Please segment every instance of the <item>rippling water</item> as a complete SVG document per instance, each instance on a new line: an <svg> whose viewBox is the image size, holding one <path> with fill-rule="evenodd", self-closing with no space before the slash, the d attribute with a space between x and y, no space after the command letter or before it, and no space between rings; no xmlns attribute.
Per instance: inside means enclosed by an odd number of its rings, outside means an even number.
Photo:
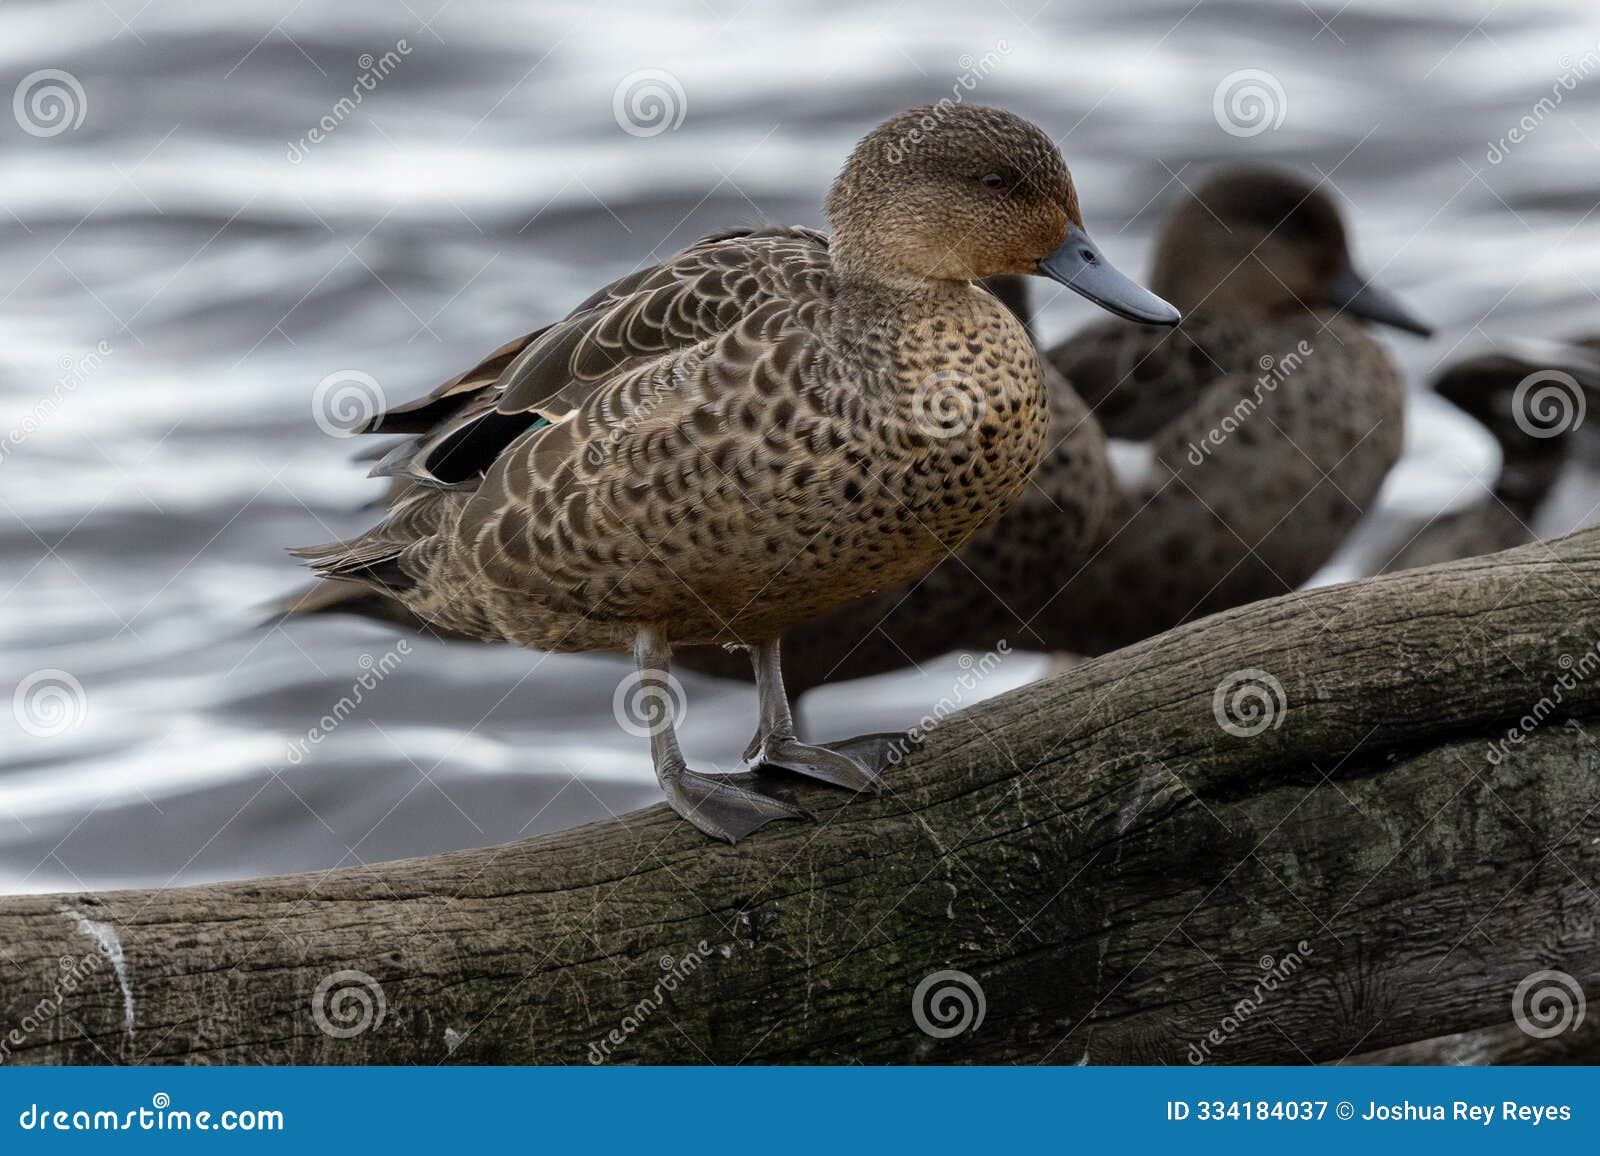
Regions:
<svg viewBox="0 0 1600 1156"><path fill-rule="evenodd" d="M566 310L595 286L719 227L767 220L819 224L820 195L854 138L890 111L948 94L961 74L980 75L974 97L1028 114L1062 140L1095 234L1124 268L1142 266L1155 218L1177 189L1219 158L1279 161L1326 174L1353 218L1363 261L1442 328L1434 341L1392 343L1414 379L1449 357L1506 335L1560 336L1600 321L1600 27L1588 4L1213 3L790 5L787 19L725 0L639 5L445 3L312 5L65 0L0 8L0 55L8 88L31 78L5 134L0 183L0 434L11 431L0 468L0 640L7 691L66 680L66 717L0 716L0 891L159 884L331 866L505 840L627 810L657 797L644 745L617 728L610 706L624 660L410 641L365 623L331 620L263 632L257 608L304 580L282 548L356 530L379 487L347 463L354 445L313 422L313 394L330 373L367 374L392 401L420 392L506 339ZM1443 502L1495 462L1484 434L1419 400L1408 461L1386 494L1389 523ZM812 731L835 735L910 723L954 685L955 659L862 688L828 688L806 703ZM685 746L700 765L731 769L754 719L751 692L690 677ZM1265 73L1266 121L1220 126L1212 104L1220 81L1246 69ZM669 123L620 128L613 97L626 77L666 93ZM1058 337L1089 317L1087 306L1047 293L1044 334ZM1546 531L1587 520L1596 487L1578 477ZM1563 99L1492 164L1490 147L1558 88ZM361 705L314 746L307 733L362 680ZM982 688L996 692L1035 677L1043 663L1018 656ZM1349 575L1370 563L1357 548L1329 571ZM41 85L65 96L64 109L31 103Z"/></svg>

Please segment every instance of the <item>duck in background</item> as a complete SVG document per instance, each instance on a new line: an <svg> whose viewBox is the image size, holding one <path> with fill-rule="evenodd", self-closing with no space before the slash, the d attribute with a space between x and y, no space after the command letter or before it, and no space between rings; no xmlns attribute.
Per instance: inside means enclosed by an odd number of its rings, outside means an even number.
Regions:
<svg viewBox="0 0 1600 1156"><path fill-rule="evenodd" d="M1175 330L1125 322L1091 326L1049 351L1052 424L1046 452L1027 492L1012 508L921 579L877 594L790 630L783 643L790 691L915 665L956 649L989 650L1005 639L1011 649L1093 655L1126 645L1209 613L1294 590L1321 567L1372 503L1402 447L1404 388L1397 367L1362 322L1378 322L1426 337L1430 331L1397 301L1356 272L1339 210L1322 190L1284 172L1254 168L1220 172L1184 198L1163 220L1149 281L1185 315ZM745 676L730 657L696 651L685 664L708 673ZM993 287L1026 317L1025 286L1003 281ZM1105 485L1106 505L1081 500Z"/></svg>
<svg viewBox="0 0 1600 1156"><path fill-rule="evenodd" d="M1219 171L1184 198L1166 220L1156 246L1150 278L1186 311L1181 329L1162 333L1123 324L1092 325L1050 351L1049 358L1087 400L1119 454L1118 498L1092 561L1046 600L1035 619L1065 652L1095 656L1205 615L1296 590L1320 569L1370 508L1402 449L1406 390L1396 364L1363 323L1374 322L1427 338L1432 332L1401 303L1357 271L1340 211L1322 187L1278 170L1251 168Z"/></svg>
<svg viewBox="0 0 1600 1156"><path fill-rule="evenodd" d="M1387 573L1500 551L1537 540L1536 527L1558 482L1574 459L1574 448L1592 401L1600 405L1600 335L1589 335L1567 343L1547 341L1510 341L1500 349L1460 360L1440 372L1433 382L1434 392L1483 425L1501 448L1501 465L1490 492L1467 507L1432 520L1415 529L1403 547L1381 568Z"/></svg>

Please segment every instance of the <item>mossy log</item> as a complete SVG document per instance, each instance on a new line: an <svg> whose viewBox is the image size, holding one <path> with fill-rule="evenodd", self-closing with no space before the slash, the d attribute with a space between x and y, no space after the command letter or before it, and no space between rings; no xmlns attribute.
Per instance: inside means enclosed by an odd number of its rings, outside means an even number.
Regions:
<svg viewBox="0 0 1600 1156"><path fill-rule="evenodd" d="M1507 1026L1552 1013L1549 1000L1514 1008L1519 985L1537 972L1561 973L1581 991L1600 979L1600 724L1600 530L1487 557L1287 596L1199 621L936 722L878 800L796 785L818 822L775 824L735 848L706 841L660 805L610 821L507 845L366 867L181 889L0 899L0 1043L9 1062L497 1063L674 1062L1332 1062L1475 1031L1524 1061L1564 1046Z"/></svg>

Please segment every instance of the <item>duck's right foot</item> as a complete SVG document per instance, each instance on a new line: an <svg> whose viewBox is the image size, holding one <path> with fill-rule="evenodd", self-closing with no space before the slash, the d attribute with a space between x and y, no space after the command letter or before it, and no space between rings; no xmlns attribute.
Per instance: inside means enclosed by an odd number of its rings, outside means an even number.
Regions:
<svg viewBox="0 0 1600 1156"><path fill-rule="evenodd" d="M661 785L669 803L676 812L705 834L733 844L772 821L788 819L813 820L813 816L804 808L758 789L750 789L730 781L728 777L709 776L684 767L660 776Z"/></svg>

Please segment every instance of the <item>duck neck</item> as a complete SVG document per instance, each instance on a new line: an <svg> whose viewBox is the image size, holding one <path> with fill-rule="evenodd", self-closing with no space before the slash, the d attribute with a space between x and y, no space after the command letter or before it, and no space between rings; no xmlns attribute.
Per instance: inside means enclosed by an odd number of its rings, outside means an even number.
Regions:
<svg viewBox="0 0 1600 1156"><path fill-rule="evenodd" d="M1568 456L1568 447L1564 438L1558 437L1529 446L1526 439L1501 437L1502 467L1493 492L1504 505L1525 522L1531 521L1559 479Z"/></svg>
<svg viewBox="0 0 1600 1156"><path fill-rule="evenodd" d="M837 292L849 315L868 318L881 325L897 325L909 317L929 316L953 308L972 292L972 282L933 279L897 274L890 270L861 272L848 267L842 269L836 268Z"/></svg>
<svg viewBox="0 0 1600 1156"><path fill-rule="evenodd" d="M1014 274L1005 274L985 278L982 283L985 288L1007 307L1022 325L1030 339L1034 338L1031 308L1026 277Z"/></svg>

